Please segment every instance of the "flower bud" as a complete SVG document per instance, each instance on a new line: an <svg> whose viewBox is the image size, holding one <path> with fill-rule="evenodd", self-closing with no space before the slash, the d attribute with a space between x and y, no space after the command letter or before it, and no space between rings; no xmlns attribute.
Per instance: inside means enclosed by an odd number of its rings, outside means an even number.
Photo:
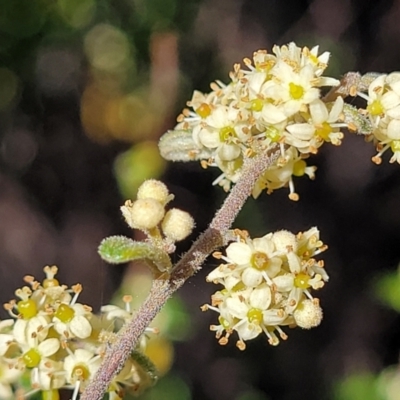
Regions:
<svg viewBox="0 0 400 400"><path fill-rule="evenodd" d="M158 201L151 198L145 199L139 199L133 203L129 200L125 202L125 205L121 207L121 211L126 221L131 228L139 229L144 230L148 230L154 228L161 221L164 216L165 212L163 205Z"/></svg>
<svg viewBox="0 0 400 400"><path fill-rule="evenodd" d="M165 184L160 181L154 179L150 179L143 182L139 188L137 194L137 199L150 199L148 198L154 199L158 201L165 206L168 202L172 200L174 196L170 194Z"/></svg>
<svg viewBox="0 0 400 400"><path fill-rule="evenodd" d="M177 209L173 208L167 212L162 222L162 229L165 236L174 241L180 241L184 239L189 236L192 231L194 227L194 221L190 214L184 211Z"/></svg>
<svg viewBox="0 0 400 400"><path fill-rule="evenodd" d="M293 316L298 326L304 329L309 329L317 326L321 323L323 316L322 310L317 301L314 301L307 299L300 303L296 310L293 312Z"/></svg>

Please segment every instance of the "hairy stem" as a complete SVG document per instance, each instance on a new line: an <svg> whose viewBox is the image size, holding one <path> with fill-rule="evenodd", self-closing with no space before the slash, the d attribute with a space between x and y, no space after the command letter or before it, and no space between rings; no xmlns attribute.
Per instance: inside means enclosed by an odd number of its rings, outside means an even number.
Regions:
<svg viewBox="0 0 400 400"><path fill-rule="evenodd" d="M108 349L99 369L81 396L81 400L101 400L115 375L120 371L129 355L136 346L140 337L173 293L184 284L187 279L199 270L207 257L215 250L225 244L225 234L231 226L246 200L250 196L255 183L261 175L278 157L280 153L277 145L268 152L247 160L243 168L243 172L239 180L225 200L222 206L216 214L207 230L199 237L189 250L176 265L167 279L154 279L149 295L132 320L119 333L116 342Z"/></svg>

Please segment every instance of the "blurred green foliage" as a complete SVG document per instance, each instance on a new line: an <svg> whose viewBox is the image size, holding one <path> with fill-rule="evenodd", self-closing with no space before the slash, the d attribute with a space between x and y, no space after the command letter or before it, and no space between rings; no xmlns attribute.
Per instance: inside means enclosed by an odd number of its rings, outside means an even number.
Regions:
<svg viewBox="0 0 400 400"><path fill-rule="evenodd" d="M386 305L394 309L395 311L400 312L400 269L393 271L387 272L379 278L375 284L375 292L378 298Z"/></svg>

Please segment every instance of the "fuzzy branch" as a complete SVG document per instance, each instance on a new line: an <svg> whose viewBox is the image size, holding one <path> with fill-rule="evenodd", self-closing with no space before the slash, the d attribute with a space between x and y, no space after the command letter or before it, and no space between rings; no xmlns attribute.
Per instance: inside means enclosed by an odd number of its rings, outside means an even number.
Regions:
<svg viewBox="0 0 400 400"><path fill-rule="evenodd" d="M196 241L189 250L176 265L169 276L164 275L164 279L154 279L149 295L138 311L136 316L130 321L118 335L116 342L109 347L99 369L81 396L81 400L101 400L115 375L121 370L128 356L136 346L140 337L173 293L183 285L186 280L200 269L205 260L212 252L226 243L225 235L249 196L256 182L263 172L274 163L280 154L279 147L275 146L266 153L247 160L244 165L242 175L225 200L222 206L216 214L209 227Z"/></svg>

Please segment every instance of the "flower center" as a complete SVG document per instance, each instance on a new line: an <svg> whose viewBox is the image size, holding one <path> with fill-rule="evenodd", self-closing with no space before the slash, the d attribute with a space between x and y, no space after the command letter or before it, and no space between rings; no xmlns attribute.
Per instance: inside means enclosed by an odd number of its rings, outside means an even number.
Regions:
<svg viewBox="0 0 400 400"><path fill-rule="evenodd" d="M250 262L252 267L259 270L263 270L267 268L268 266L269 260L268 256L264 253L260 252L255 252L252 256Z"/></svg>
<svg viewBox="0 0 400 400"><path fill-rule="evenodd" d="M391 146L391 150L394 152L399 152L400 150L400 140L393 140L390 145Z"/></svg>
<svg viewBox="0 0 400 400"><path fill-rule="evenodd" d="M204 118L208 117L211 113L211 108L207 103L203 103L195 110L198 115L203 118Z"/></svg>
<svg viewBox="0 0 400 400"><path fill-rule="evenodd" d="M299 288L302 289L306 289L310 287L309 281L310 279L309 275L303 273L299 273L295 278L294 281L294 285Z"/></svg>
<svg viewBox="0 0 400 400"><path fill-rule="evenodd" d="M44 288L54 287L59 286L59 281L57 279L53 278L49 279L50 278L45 278L47 279L44 279L42 284Z"/></svg>
<svg viewBox="0 0 400 400"><path fill-rule="evenodd" d="M367 106L367 110L371 115L375 116L380 115L384 113L384 109L380 101L378 100L374 100L372 103Z"/></svg>
<svg viewBox="0 0 400 400"><path fill-rule="evenodd" d="M229 329L230 325L228 321L224 318L221 315L220 317L219 315L218 320L221 325L225 330Z"/></svg>
<svg viewBox="0 0 400 400"><path fill-rule="evenodd" d="M17 308L19 313L22 317L24 319L29 319L33 317L37 314L37 307L35 302L31 299L26 299L28 300L22 300L17 303Z"/></svg>
<svg viewBox="0 0 400 400"><path fill-rule="evenodd" d="M318 64L319 61L317 56L313 55L314 54L309 54L308 57L311 62L315 64Z"/></svg>
<svg viewBox="0 0 400 400"><path fill-rule="evenodd" d="M81 364L79 364L73 368L72 372L72 376L81 381L84 381L88 379L90 375L90 373L88 369L85 365Z"/></svg>
<svg viewBox="0 0 400 400"><path fill-rule="evenodd" d="M28 368L33 368L39 365L41 358L40 354L39 353L36 349L32 348L22 355L22 359L25 364Z"/></svg>
<svg viewBox="0 0 400 400"><path fill-rule="evenodd" d="M329 139L329 135L332 131L332 129L330 125L326 122L323 122L316 130L316 135L319 136L326 141Z"/></svg>
<svg viewBox="0 0 400 400"><path fill-rule="evenodd" d="M220 129L219 133L219 137L221 142L226 142L231 140L233 138L237 136L233 127L228 126Z"/></svg>
<svg viewBox="0 0 400 400"><path fill-rule="evenodd" d="M232 290L233 292L237 292L242 290L246 288L246 285L242 282L238 282L237 284L233 286Z"/></svg>
<svg viewBox="0 0 400 400"><path fill-rule="evenodd" d="M249 310L247 314L247 319L248 317L249 322L254 322L259 324L261 323L263 319L262 312L261 310L256 308L253 308Z"/></svg>
<svg viewBox="0 0 400 400"><path fill-rule="evenodd" d="M75 311L69 306L65 304L60 304L55 314L55 318L56 316L61 322L66 323L70 322L73 318L75 314Z"/></svg>
<svg viewBox="0 0 400 400"><path fill-rule="evenodd" d="M302 98L304 94L304 90L302 86L293 83L289 83L289 92L291 96L293 99L297 100Z"/></svg>
<svg viewBox="0 0 400 400"><path fill-rule="evenodd" d="M252 99L250 106L251 110L255 111L257 112L262 110L264 104L263 100L259 99L254 99L253 101Z"/></svg>
<svg viewBox="0 0 400 400"><path fill-rule="evenodd" d="M42 400L59 400L60 398L59 391L55 389L51 390L44 390L41 392L42 396Z"/></svg>
<svg viewBox="0 0 400 400"><path fill-rule="evenodd" d="M293 169L293 175L299 177L303 176L305 174L305 170L307 165L305 161L303 160L299 160L294 164Z"/></svg>
<svg viewBox="0 0 400 400"><path fill-rule="evenodd" d="M272 139L270 140L273 142L278 142L280 138L281 137L280 132L276 127L271 126L269 127L268 127L265 133L266 138Z"/></svg>

